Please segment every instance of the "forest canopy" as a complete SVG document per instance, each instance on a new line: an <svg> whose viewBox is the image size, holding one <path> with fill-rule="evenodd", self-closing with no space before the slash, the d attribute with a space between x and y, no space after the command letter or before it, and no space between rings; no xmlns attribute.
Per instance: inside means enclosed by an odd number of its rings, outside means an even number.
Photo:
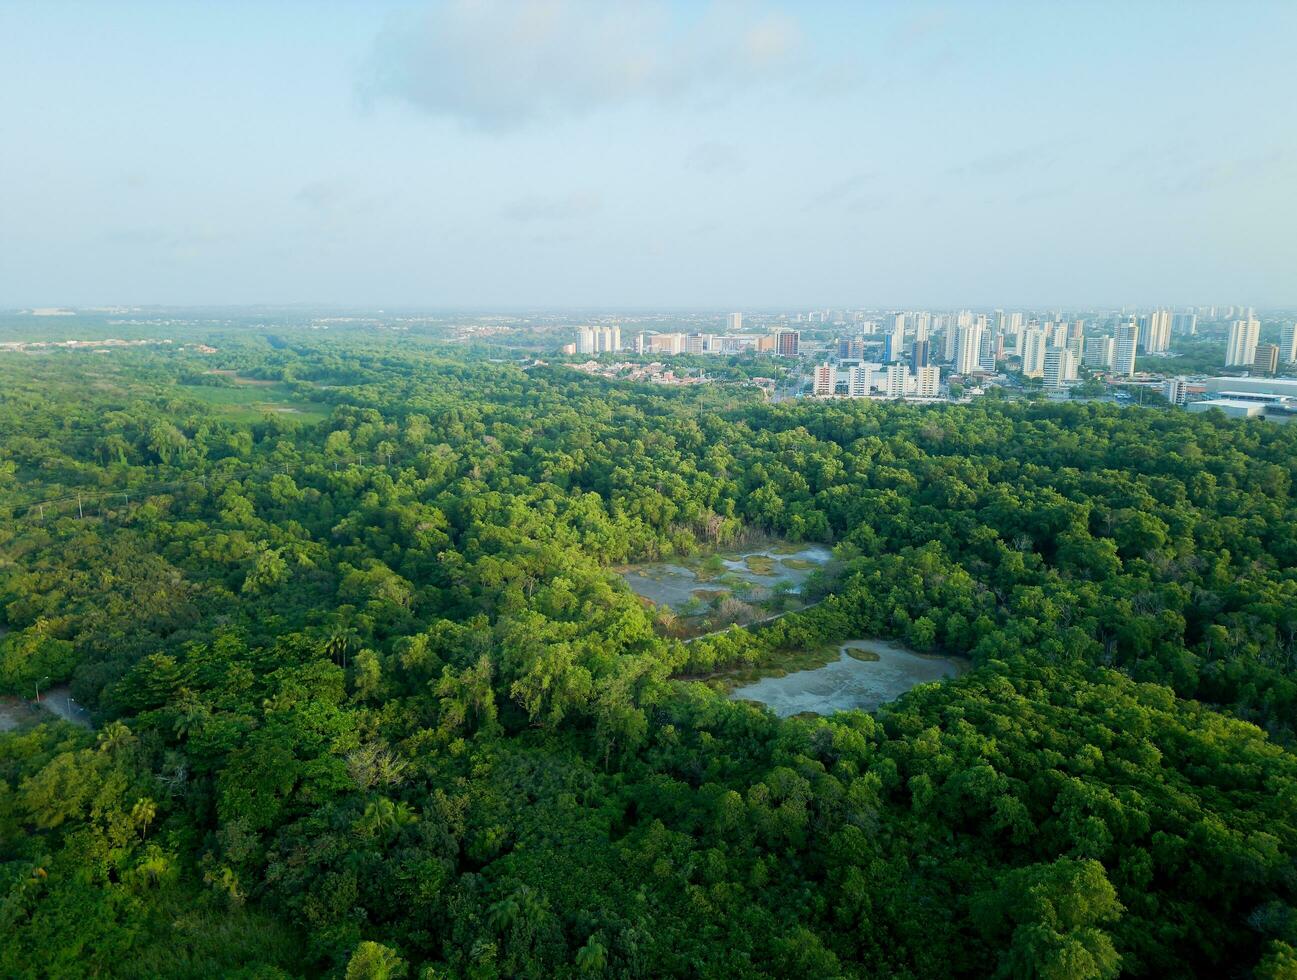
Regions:
<svg viewBox="0 0 1297 980"><path fill-rule="evenodd" d="M671 391L501 360L468 349L300 334L224 337L216 354L150 349L0 355L0 688L12 704L54 684L91 711L92 728L29 714L0 741L0 974L10 976L475 977L722 976L1291 977L1297 974L1297 428L1151 407L1005 401L935 406L853 401L767 403L753 387L713 385ZM701 553L755 533L832 546L834 574L815 579L818 603L769 622L683 643L614 574L620 564ZM883 637L972 660L960 679L919 687L877 711L782 719L698 679L852 637Z"/></svg>

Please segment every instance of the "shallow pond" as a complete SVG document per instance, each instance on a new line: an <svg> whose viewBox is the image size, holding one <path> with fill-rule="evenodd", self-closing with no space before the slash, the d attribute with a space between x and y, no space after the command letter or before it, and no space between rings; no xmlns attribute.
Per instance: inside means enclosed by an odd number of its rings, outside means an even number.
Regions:
<svg viewBox="0 0 1297 980"><path fill-rule="evenodd" d="M857 709L871 711L920 684L957 676L969 669L969 662L961 658L917 653L900 646L880 640L852 640L840 646L838 659L818 668L793 672L780 677L767 677L734 689L729 694L730 699L753 701L766 705L782 718L807 712L826 716L840 710Z"/></svg>
<svg viewBox="0 0 1297 980"><path fill-rule="evenodd" d="M819 545L787 545L768 548L727 552L675 562L648 563L627 568L621 573L633 591L657 605L669 607L677 612L708 605L717 595L733 595L744 600L759 601L768 597L776 585L786 584L791 593L797 594L811 573L828 562L831 557L830 549Z"/></svg>

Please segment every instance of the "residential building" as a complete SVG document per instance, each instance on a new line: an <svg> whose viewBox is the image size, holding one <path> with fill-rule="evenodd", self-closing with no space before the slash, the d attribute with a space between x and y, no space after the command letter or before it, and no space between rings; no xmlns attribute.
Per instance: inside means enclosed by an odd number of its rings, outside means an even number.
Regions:
<svg viewBox="0 0 1297 980"><path fill-rule="evenodd" d="M1252 368L1252 373L1274 376L1278 370L1280 348L1273 344L1258 345Z"/></svg>
<svg viewBox="0 0 1297 980"><path fill-rule="evenodd" d="M1172 333L1176 336L1186 337L1189 336L1195 336L1197 332L1197 315L1193 313L1178 313L1173 316L1172 329Z"/></svg>
<svg viewBox="0 0 1297 980"><path fill-rule="evenodd" d="M982 336L984 330L980 324L975 325L970 322L966 325L958 327L954 355L954 373L962 375L969 375L979 368Z"/></svg>
<svg viewBox="0 0 1297 980"><path fill-rule="evenodd" d="M1162 394L1169 404L1179 406L1185 405L1187 398L1187 384L1184 378L1172 378L1164 381L1162 389Z"/></svg>
<svg viewBox="0 0 1297 980"><path fill-rule="evenodd" d="M911 344L910 370L916 374L919 370L927 366L929 362L929 342L926 338L921 340L917 339Z"/></svg>
<svg viewBox="0 0 1297 980"><path fill-rule="evenodd" d="M904 355L904 315L897 315L892 326L884 338L883 362L889 363L901 360Z"/></svg>
<svg viewBox="0 0 1297 980"><path fill-rule="evenodd" d="M1234 320L1230 327L1227 344L1225 362L1225 367L1250 367L1255 361L1260 328L1260 322L1249 313L1248 319Z"/></svg>
<svg viewBox="0 0 1297 980"><path fill-rule="evenodd" d="M793 330L781 330L776 333L776 342L775 349L778 356L795 357L799 356L800 338L800 332Z"/></svg>
<svg viewBox="0 0 1297 980"><path fill-rule="evenodd" d="M934 365L920 367L915 374L915 383L914 387L916 396L926 398L935 398L939 396L940 390L940 369Z"/></svg>
<svg viewBox="0 0 1297 980"><path fill-rule="evenodd" d="M1111 370L1114 366L1116 354L1115 341L1111 336L1085 338L1083 362L1086 367L1095 368L1103 370Z"/></svg>
<svg viewBox="0 0 1297 980"><path fill-rule="evenodd" d="M1061 389L1066 383L1076 379L1076 368L1074 355L1071 349L1064 347L1058 348L1049 348L1045 353L1043 373L1043 383L1046 388L1055 389Z"/></svg>
<svg viewBox="0 0 1297 980"><path fill-rule="evenodd" d="M1171 314L1169 310L1157 310L1140 318L1140 334L1143 339L1143 346L1145 353L1152 354L1166 353L1170 349L1171 327Z"/></svg>
<svg viewBox="0 0 1297 980"><path fill-rule="evenodd" d="M732 333L739 333L742 329L742 313L739 312L729 313L727 320L727 332Z"/></svg>
<svg viewBox="0 0 1297 980"><path fill-rule="evenodd" d="M908 367L902 363L888 366L886 371L885 386L885 393L888 398L902 398L907 394L910 383Z"/></svg>
<svg viewBox="0 0 1297 980"><path fill-rule="evenodd" d="M814 372L813 389L814 395L818 397L832 396L835 392L836 386L836 371L833 365L826 362L816 367Z"/></svg>
<svg viewBox="0 0 1297 980"><path fill-rule="evenodd" d="M872 387L872 367L865 365L858 365L851 368L848 373L848 395L853 398L869 397Z"/></svg>
<svg viewBox="0 0 1297 980"><path fill-rule="evenodd" d="M1045 331L1039 328L1032 328L1028 327L1022 335L1021 348L1021 371L1025 377L1041 377L1044 371L1045 353L1047 347Z"/></svg>
<svg viewBox="0 0 1297 980"><path fill-rule="evenodd" d="M837 344L837 355L840 360L864 360L864 337L853 337L851 338L839 338Z"/></svg>
<svg viewBox="0 0 1297 980"><path fill-rule="evenodd" d="M1136 354L1139 336L1139 325L1132 320L1118 326L1115 339L1115 355L1113 365L1114 373L1129 377L1134 375L1136 363Z"/></svg>
<svg viewBox="0 0 1297 980"><path fill-rule="evenodd" d="M1280 359L1282 363L1289 364L1297 363L1297 322L1283 326L1280 350Z"/></svg>

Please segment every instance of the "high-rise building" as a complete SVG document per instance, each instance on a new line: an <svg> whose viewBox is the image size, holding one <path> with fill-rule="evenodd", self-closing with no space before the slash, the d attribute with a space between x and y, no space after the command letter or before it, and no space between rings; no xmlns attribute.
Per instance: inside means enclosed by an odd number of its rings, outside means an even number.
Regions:
<svg viewBox="0 0 1297 980"><path fill-rule="evenodd" d="M1282 338L1280 348L1280 358L1283 363L1288 364L1297 363L1297 322L1285 325L1282 331Z"/></svg>
<svg viewBox="0 0 1297 980"><path fill-rule="evenodd" d="M813 392L815 396L820 397L834 395L836 386L836 371L832 364L826 362L815 368L813 384Z"/></svg>
<svg viewBox="0 0 1297 980"><path fill-rule="evenodd" d="M743 318L742 313L738 312L728 314L727 325L728 332L735 333L742 331L742 322Z"/></svg>
<svg viewBox="0 0 1297 980"><path fill-rule="evenodd" d="M1187 384L1183 378L1172 378L1164 381L1162 389L1162 394L1169 404L1177 406L1184 406L1187 400Z"/></svg>
<svg viewBox="0 0 1297 980"><path fill-rule="evenodd" d="M931 327L931 314L924 312L913 315L915 339L925 341L929 339Z"/></svg>
<svg viewBox="0 0 1297 980"><path fill-rule="evenodd" d="M1074 355L1071 349L1064 347L1062 348L1050 348L1045 353L1043 375L1043 383L1046 388L1057 389L1063 388L1066 382L1075 380L1076 374Z"/></svg>
<svg viewBox="0 0 1297 980"><path fill-rule="evenodd" d="M893 324L884 338L883 362L888 363L899 361L904 355L904 315L896 315Z"/></svg>
<svg viewBox="0 0 1297 980"><path fill-rule="evenodd" d="M1197 314L1187 312L1175 314L1173 318L1172 331L1173 335L1184 337L1191 336L1195 336L1197 332Z"/></svg>
<svg viewBox="0 0 1297 980"><path fill-rule="evenodd" d="M940 390L940 369L934 365L920 367L915 374L915 396L926 398L937 398Z"/></svg>
<svg viewBox="0 0 1297 980"><path fill-rule="evenodd" d="M1083 362L1086 367L1108 370L1113 368L1116 354L1114 338L1105 336L1086 338L1084 342L1084 353Z"/></svg>
<svg viewBox="0 0 1297 980"><path fill-rule="evenodd" d="M712 349L712 344L713 336L709 334L697 333L692 333L687 336L686 341L686 352L690 354L701 354L710 352Z"/></svg>
<svg viewBox="0 0 1297 980"><path fill-rule="evenodd" d="M991 331L982 323L982 334L979 345L978 360L981 370L993 374L996 370L1000 347L999 338L993 337Z"/></svg>
<svg viewBox="0 0 1297 980"><path fill-rule="evenodd" d="M971 374L979 367L983 329L980 324L975 325L970 322L965 325L958 327L954 355L954 370L956 374L965 375Z"/></svg>
<svg viewBox="0 0 1297 980"><path fill-rule="evenodd" d="M869 396L872 386L872 367L865 365L858 365L851 368L848 375L848 395L853 398L861 398Z"/></svg>
<svg viewBox="0 0 1297 980"><path fill-rule="evenodd" d="M1135 372L1136 354L1139 336L1139 326L1134 320L1118 325L1116 332L1113 370L1117 375L1133 376Z"/></svg>
<svg viewBox="0 0 1297 980"><path fill-rule="evenodd" d="M781 330L776 333L776 353L781 356L790 357L795 357L799 356L800 332L793 330Z"/></svg>
<svg viewBox="0 0 1297 980"><path fill-rule="evenodd" d="M837 342L837 355L840 360L862 360L864 356L864 341L862 337L853 337L851 338L839 338Z"/></svg>
<svg viewBox="0 0 1297 980"><path fill-rule="evenodd" d="M958 331L958 328L952 324L948 323L943 327L943 332L941 350L941 360L946 363L952 363L955 359L955 355Z"/></svg>
<svg viewBox="0 0 1297 980"><path fill-rule="evenodd" d="M1261 344L1257 348L1252 367L1252 373L1272 376L1277 373L1278 369L1280 348L1276 345L1272 344Z"/></svg>
<svg viewBox="0 0 1297 980"><path fill-rule="evenodd" d="M1150 354L1164 353L1169 350L1171 335L1171 314L1169 310L1158 310L1140 317L1139 322L1144 352Z"/></svg>
<svg viewBox="0 0 1297 980"><path fill-rule="evenodd" d="M578 330L578 335L576 347L578 354L591 354L596 353L596 337L594 328L588 327L580 327Z"/></svg>
<svg viewBox="0 0 1297 980"><path fill-rule="evenodd" d="M929 361L929 341L925 339L920 340L916 339L911 346L910 369L917 375L918 371L928 365Z"/></svg>
<svg viewBox="0 0 1297 980"><path fill-rule="evenodd" d="M1047 347L1045 331L1039 328L1028 327L1022 335L1021 366L1022 374L1027 377L1039 377L1043 376L1045 353Z"/></svg>
<svg viewBox="0 0 1297 980"><path fill-rule="evenodd" d="M889 365L886 371L885 392L888 398L901 398L906 395L910 380L908 368L904 363Z"/></svg>
<svg viewBox="0 0 1297 980"><path fill-rule="evenodd" d="M1250 367L1255 360L1260 328L1259 321L1249 313L1248 319L1234 320L1230 327L1227 344L1225 366L1230 367Z"/></svg>

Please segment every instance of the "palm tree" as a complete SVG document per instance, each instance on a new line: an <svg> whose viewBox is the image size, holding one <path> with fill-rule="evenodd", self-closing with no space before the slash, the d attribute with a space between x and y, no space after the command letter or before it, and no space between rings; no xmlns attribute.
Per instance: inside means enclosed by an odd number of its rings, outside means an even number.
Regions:
<svg viewBox="0 0 1297 980"><path fill-rule="evenodd" d="M592 935L586 944L577 952L575 961L579 971L584 974L594 974L601 973L605 970L607 963L606 948Z"/></svg>

